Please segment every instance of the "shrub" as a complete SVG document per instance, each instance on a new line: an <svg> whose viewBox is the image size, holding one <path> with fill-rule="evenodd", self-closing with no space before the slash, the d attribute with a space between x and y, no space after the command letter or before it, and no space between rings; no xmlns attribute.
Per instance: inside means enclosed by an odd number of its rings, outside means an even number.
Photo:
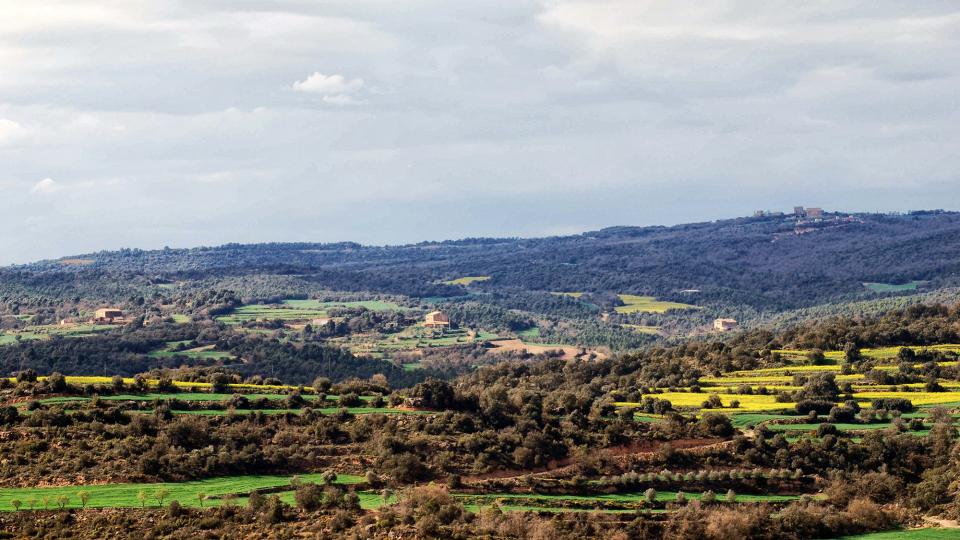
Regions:
<svg viewBox="0 0 960 540"><path fill-rule="evenodd" d="M834 405L832 401L817 400L811 399L806 399L798 402L795 407L797 413L803 415L808 414L812 411L824 415L829 414Z"/></svg>
<svg viewBox="0 0 960 540"><path fill-rule="evenodd" d="M889 411L911 412L914 410L914 406L910 400L902 398L880 398L872 400L872 408L879 410L881 409Z"/></svg>
<svg viewBox="0 0 960 540"><path fill-rule="evenodd" d="M321 507L323 500L323 491L320 485L312 483L306 483L296 488L295 495L296 505L305 511L310 512L316 511Z"/></svg>

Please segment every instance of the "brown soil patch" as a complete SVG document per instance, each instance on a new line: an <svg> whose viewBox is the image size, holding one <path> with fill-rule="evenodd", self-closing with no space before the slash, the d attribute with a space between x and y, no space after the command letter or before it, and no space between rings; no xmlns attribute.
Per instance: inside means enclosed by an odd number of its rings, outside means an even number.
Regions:
<svg viewBox="0 0 960 540"><path fill-rule="evenodd" d="M717 448L731 443L731 441L707 438L683 439L670 441L648 440L639 440L627 445L616 446L598 450L599 453L616 458L626 458L634 456L650 456L657 453L664 445L668 444L676 450L698 452ZM559 460L554 460L548 463L546 467L542 467L523 470L501 470L483 474L464 477L463 480L468 483L496 479L502 479L558 472L576 465L575 461L570 457Z"/></svg>
<svg viewBox="0 0 960 540"><path fill-rule="evenodd" d="M524 351L530 354L543 354L552 351L562 351L564 360L574 359L580 353L581 349L573 346L555 345L547 345L526 343L518 339L506 339L502 340L490 341L489 344L494 347L494 351ZM600 358L605 358L605 355L596 351L588 351L588 353L593 352Z"/></svg>

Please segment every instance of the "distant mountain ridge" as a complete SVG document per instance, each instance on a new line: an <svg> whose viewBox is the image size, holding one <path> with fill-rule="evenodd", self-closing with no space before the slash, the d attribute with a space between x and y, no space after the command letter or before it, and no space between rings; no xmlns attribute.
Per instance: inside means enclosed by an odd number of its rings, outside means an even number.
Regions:
<svg viewBox="0 0 960 540"><path fill-rule="evenodd" d="M337 290L373 292L417 296L462 296L463 287L441 283L461 276L491 276L490 280L470 285L471 289L488 291L507 290L628 293L707 305L740 306L769 313L833 302L872 299L879 294L862 287L864 282L899 284L921 280L923 291L960 285L960 212L931 211L897 215L875 214L827 214L823 220L804 221L803 232L793 216L750 217L663 227L612 227L579 235L538 238L477 238L393 246L364 246L353 242L240 244L182 249L104 251L0 269L0 284L38 285L50 279L79 280L129 279L157 282L265 274L288 276Z"/></svg>

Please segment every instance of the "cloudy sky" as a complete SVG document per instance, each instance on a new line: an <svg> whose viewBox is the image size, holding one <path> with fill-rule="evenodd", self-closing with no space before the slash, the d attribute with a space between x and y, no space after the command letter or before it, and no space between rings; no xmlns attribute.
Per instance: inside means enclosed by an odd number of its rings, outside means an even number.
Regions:
<svg viewBox="0 0 960 540"><path fill-rule="evenodd" d="M376 244L476 236L565 234L620 224L665 224L746 215L759 208L783 209L797 204L852 210L960 209L960 2L866 0L862 2L569 0L0 0L0 264L121 247L182 247L230 242L351 240Z"/></svg>

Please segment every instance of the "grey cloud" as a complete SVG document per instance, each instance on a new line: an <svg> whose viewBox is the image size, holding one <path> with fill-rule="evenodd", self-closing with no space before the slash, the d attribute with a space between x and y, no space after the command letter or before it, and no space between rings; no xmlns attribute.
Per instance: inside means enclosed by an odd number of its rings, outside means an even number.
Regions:
<svg viewBox="0 0 960 540"><path fill-rule="evenodd" d="M627 0L334 0L202 0L125 2L118 0L0 1L0 263L124 246L192 245L234 241L350 239L378 243L490 234L545 234L618 224L673 223L803 204L836 208L885 210L941 206L960 197L960 158L955 141L960 140L960 9L955 2L837 1L828 4L766 1L662 2ZM312 92L296 91L316 73ZM443 221L442 234L426 223Z"/></svg>

